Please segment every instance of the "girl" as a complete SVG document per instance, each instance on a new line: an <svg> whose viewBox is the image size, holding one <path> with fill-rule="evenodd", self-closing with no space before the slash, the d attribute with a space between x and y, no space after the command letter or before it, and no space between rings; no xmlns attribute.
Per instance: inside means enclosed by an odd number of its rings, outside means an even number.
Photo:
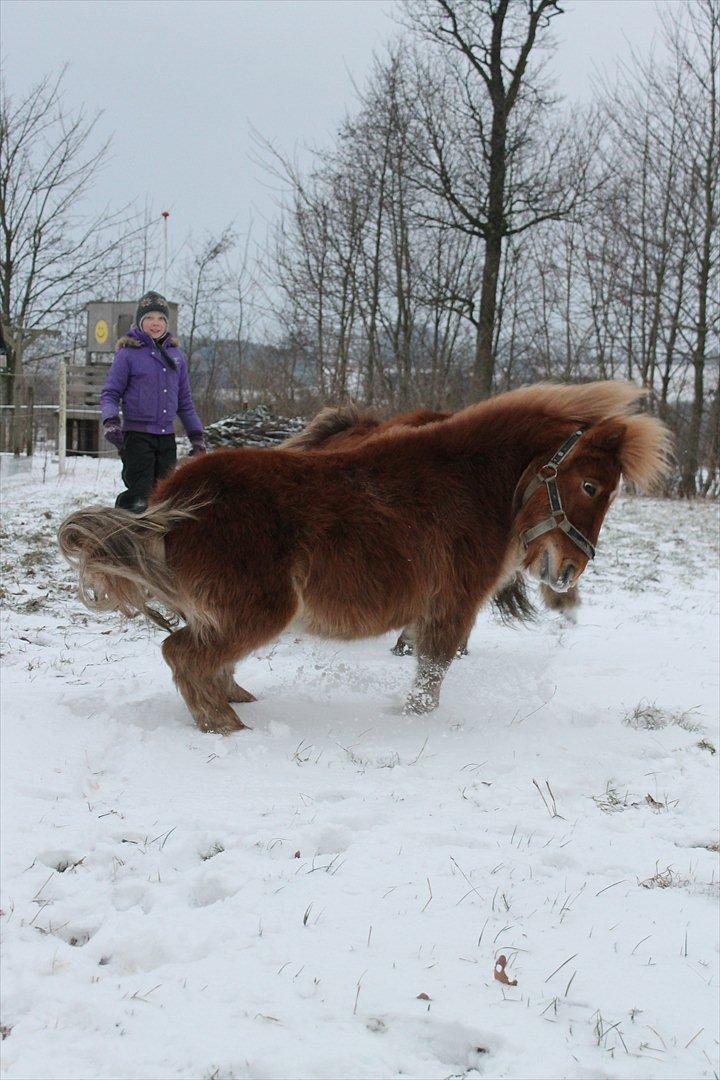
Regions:
<svg viewBox="0 0 720 1080"><path fill-rule="evenodd" d="M145 510L150 492L155 483L173 469L178 457L173 425L176 414L181 419L192 445L191 456L206 452L203 426L193 406L185 359L176 340L169 335L169 310L167 302L159 293L150 291L143 295L137 305L135 321L128 334L119 340L115 357L100 395L105 438L118 449L123 463L122 479L127 489L118 496L115 505L136 512Z"/></svg>

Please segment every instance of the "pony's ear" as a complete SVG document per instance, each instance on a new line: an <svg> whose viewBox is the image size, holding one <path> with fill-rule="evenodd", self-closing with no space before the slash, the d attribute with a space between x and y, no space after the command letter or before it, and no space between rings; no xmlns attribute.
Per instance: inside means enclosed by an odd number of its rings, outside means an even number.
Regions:
<svg viewBox="0 0 720 1080"><path fill-rule="evenodd" d="M656 418L646 414L639 414L614 421L613 429L603 436L602 447L619 454L622 474L625 480L645 490L652 490L659 487L672 468L672 436L664 424Z"/></svg>

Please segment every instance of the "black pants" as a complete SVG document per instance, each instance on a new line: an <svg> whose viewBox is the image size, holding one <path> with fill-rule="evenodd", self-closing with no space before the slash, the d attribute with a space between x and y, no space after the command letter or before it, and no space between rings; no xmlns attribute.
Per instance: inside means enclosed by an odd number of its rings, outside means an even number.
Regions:
<svg viewBox="0 0 720 1080"><path fill-rule="evenodd" d="M159 435L130 431L124 433L122 448L120 452L123 465L122 480L127 489L117 497L115 506L139 512L146 508L149 495L154 485L174 468L177 458L176 440L173 434Z"/></svg>

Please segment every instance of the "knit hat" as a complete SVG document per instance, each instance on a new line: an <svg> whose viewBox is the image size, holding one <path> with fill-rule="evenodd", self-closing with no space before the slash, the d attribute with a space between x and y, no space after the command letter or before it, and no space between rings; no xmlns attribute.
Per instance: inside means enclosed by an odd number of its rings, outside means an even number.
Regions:
<svg viewBox="0 0 720 1080"><path fill-rule="evenodd" d="M162 316L169 328L169 307L165 298L159 293L152 291L147 291L140 299L137 305L135 316L135 324L140 330L142 327L142 320L148 315L152 313L156 313Z"/></svg>

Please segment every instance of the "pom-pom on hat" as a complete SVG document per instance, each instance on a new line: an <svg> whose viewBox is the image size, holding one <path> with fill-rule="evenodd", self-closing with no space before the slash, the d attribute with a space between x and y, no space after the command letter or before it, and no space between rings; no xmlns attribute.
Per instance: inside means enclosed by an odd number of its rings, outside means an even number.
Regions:
<svg viewBox="0 0 720 1080"><path fill-rule="evenodd" d="M140 330L142 327L142 320L148 315L152 313L156 313L162 316L169 328L169 307L165 298L159 293L152 291L148 291L139 299L135 315L135 324Z"/></svg>

